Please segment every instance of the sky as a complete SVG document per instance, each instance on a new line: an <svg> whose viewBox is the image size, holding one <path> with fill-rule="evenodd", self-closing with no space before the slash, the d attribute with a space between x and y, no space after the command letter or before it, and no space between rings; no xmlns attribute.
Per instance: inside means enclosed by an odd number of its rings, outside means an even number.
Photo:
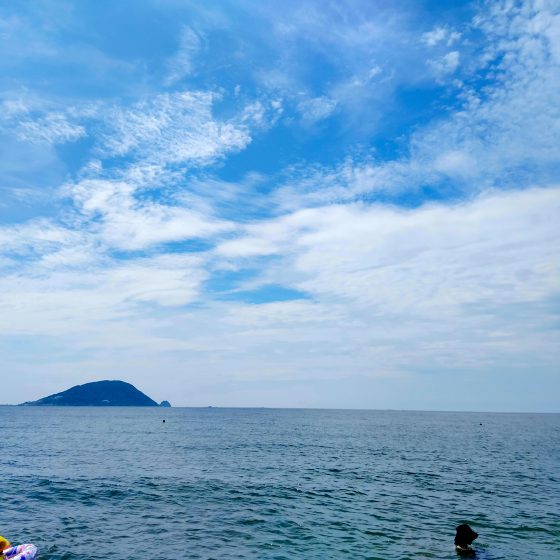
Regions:
<svg viewBox="0 0 560 560"><path fill-rule="evenodd" d="M439 0L305 0L277 2L160 0L120 1L17 0L0 4L0 403L19 403L90 381L122 378L153 397L180 406L244 406L560 412L560 3L556 0L446 2Z"/></svg>

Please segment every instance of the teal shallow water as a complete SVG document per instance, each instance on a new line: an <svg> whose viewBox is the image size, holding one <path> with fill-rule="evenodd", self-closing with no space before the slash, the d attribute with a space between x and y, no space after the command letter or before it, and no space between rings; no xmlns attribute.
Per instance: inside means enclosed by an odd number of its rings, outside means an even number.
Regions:
<svg viewBox="0 0 560 560"><path fill-rule="evenodd" d="M481 536L475 543L480 560L551 560L560 558L560 415L244 409L32 408L0 407L1 450L0 455L0 532L15 542L33 542L39 547L41 560L83 560L110 557L111 551L119 550L118 558L183 559L318 559L337 558L399 560L416 558L457 559L452 545L455 525L468 521Z"/></svg>

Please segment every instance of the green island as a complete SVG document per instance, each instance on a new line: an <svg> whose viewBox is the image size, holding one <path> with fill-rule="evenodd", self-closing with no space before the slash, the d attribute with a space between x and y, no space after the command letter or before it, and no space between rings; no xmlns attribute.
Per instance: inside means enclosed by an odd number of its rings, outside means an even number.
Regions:
<svg viewBox="0 0 560 560"><path fill-rule="evenodd" d="M23 402L20 406L130 406L153 407L171 407L170 402L165 400L159 404L131 384L120 380L104 380L78 385L61 392L50 395L34 401Z"/></svg>

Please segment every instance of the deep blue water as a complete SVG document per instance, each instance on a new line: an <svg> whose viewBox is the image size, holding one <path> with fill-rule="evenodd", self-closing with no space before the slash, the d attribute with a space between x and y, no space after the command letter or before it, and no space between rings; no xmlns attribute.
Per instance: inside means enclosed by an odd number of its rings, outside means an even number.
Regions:
<svg viewBox="0 0 560 560"><path fill-rule="evenodd" d="M32 542L40 548L40 559L99 559L104 558L147 559L320 559L337 558L399 560L411 558L457 559L453 547L454 527L466 521L481 535L475 543L480 560L557 560L560 556L560 415L308 410L229 409L51 408L0 407L0 533L14 542Z"/></svg>

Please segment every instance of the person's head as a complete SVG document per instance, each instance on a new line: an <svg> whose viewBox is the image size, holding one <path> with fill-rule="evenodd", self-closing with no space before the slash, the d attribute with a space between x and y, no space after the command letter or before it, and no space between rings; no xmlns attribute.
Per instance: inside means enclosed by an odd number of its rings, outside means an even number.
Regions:
<svg viewBox="0 0 560 560"><path fill-rule="evenodd" d="M468 524L461 524L456 528L455 545L462 547L467 547L479 536L476 532L472 530Z"/></svg>

